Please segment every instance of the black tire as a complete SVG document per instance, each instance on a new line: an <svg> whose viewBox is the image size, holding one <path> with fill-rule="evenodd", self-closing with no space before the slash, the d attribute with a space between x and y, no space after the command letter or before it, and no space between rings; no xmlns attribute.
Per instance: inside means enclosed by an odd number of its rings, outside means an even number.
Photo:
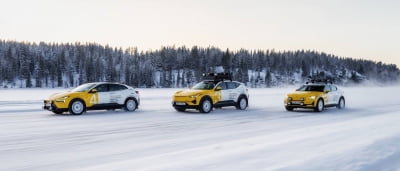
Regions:
<svg viewBox="0 0 400 171"><path fill-rule="evenodd" d="M124 110L127 111L132 112L136 110L138 106L137 107L137 103L135 99L130 98L126 100L124 106Z"/></svg>
<svg viewBox="0 0 400 171"><path fill-rule="evenodd" d="M86 107L85 103L81 100L79 99L75 99L70 102L69 108L69 112L74 115L80 115L84 112L86 111Z"/></svg>
<svg viewBox="0 0 400 171"><path fill-rule="evenodd" d="M213 110L213 105L211 100L209 100L211 99L206 97L204 98L200 101L199 107L199 111L202 113L207 113L211 112L212 108Z"/></svg>
<svg viewBox="0 0 400 171"><path fill-rule="evenodd" d="M320 98L317 102L317 104L315 108L314 109L315 112L322 112L324 109L324 101L321 99Z"/></svg>
<svg viewBox="0 0 400 171"><path fill-rule="evenodd" d="M248 101L246 97L241 96L238 100L236 107L236 109L241 110L245 110L248 106Z"/></svg>
<svg viewBox="0 0 400 171"><path fill-rule="evenodd" d="M179 112L185 112L186 108L179 107L175 107L175 110Z"/></svg>
<svg viewBox="0 0 400 171"><path fill-rule="evenodd" d="M286 110L289 111L293 111L295 109L292 107L285 106Z"/></svg>
<svg viewBox="0 0 400 171"><path fill-rule="evenodd" d="M62 114L64 112L62 111L51 111L55 114Z"/></svg>
<svg viewBox="0 0 400 171"><path fill-rule="evenodd" d="M337 103L337 108L340 109L344 109L345 107L345 101L344 97L341 97L339 100L338 105Z"/></svg>

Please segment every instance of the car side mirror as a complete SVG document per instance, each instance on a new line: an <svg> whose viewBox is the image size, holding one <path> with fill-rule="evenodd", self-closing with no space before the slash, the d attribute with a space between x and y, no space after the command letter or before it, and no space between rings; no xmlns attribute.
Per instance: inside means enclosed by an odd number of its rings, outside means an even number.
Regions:
<svg viewBox="0 0 400 171"><path fill-rule="evenodd" d="M92 91L91 89L89 93L97 93L98 92L97 89L92 89Z"/></svg>
<svg viewBox="0 0 400 171"><path fill-rule="evenodd" d="M215 88L215 91L219 91L223 89L221 88L223 87L219 86Z"/></svg>

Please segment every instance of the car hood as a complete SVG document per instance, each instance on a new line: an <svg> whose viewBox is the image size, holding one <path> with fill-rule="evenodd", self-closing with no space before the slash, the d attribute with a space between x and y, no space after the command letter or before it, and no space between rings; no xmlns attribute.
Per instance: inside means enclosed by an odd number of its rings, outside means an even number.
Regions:
<svg viewBox="0 0 400 171"><path fill-rule="evenodd" d="M61 92L59 93L55 93L49 96L49 100L53 100L67 96L72 96L81 92Z"/></svg>
<svg viewBox="0 0 400 171"><path fill-rule="evenodd" d="M190 96L204 93L210 91L208 90L201 90L187 89L189 90L185 90L177 91L175 94L175 96Z"/></svg>

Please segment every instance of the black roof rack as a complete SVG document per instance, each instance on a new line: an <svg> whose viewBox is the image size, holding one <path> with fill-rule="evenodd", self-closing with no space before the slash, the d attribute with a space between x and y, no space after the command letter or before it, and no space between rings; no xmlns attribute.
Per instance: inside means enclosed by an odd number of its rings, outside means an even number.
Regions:
<svg viewBox="0 0 400 171"><path fill-rule="evenodd" d="M309 80L305 83L308 84L310 83L319 84L317 83L322 84L333 84L334 80L335 79L330 76L309 76L308 79Z"/></svg>
<svg viewBox="0 0 400 171"><path fill-rule="evenodd" d="M307 81L306 84L315 83L331 84L333 84L333 81L330 79L311 79Z"/></svg>
<svg viewBox="0 0 400 171"><path fill-rule="evenodd" d="M232 74L230 73L203 73L203 80L206 81L212 81L216 82L216 83L221 81L228 80L232 81Z"/></svg>

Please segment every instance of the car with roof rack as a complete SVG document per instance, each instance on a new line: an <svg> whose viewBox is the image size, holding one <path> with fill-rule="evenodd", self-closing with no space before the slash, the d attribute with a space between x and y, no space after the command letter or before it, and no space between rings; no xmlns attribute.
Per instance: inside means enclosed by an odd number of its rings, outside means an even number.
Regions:
<svg viewBox="0 0 400 171"><path fill-rule="evenodd" d="M231 73L208 73L203 75L203 80L189 89L177 91L172 98L172 105L178 112L183 112L187 109L194 109L198 110L202 113L207 113L211 112L213 108L219 108L227 106L234 106L240 110L244 110L248 107L248 103L249 95L248 90L244 84L236 81L233 82Z"/></svg>
<svg viewBox="0 0 400 171"><path fill-rule="evenodd" d="M75 115L79 115L88 110L109 110L122 109L133 112L137 109L140 103L140 96L138 91L127 85L118 83L98 82L93 83L89 83L81 85L67 92L61 93L56 93L50 96L48 99L44 100L44 104L43 109L51 111L56 114L61 114L64 112L68 112Z"/></svg>
<svg viewBox="0 0 400 171"><path fill-rule="evenodd" d="M307 82L295 91L295 92L287 94L284 100L284 105L287 111L292 111L296 108L307 108L312 109L317 112L321 112L327 107L336 107L339 109L345 109L345 101L344 92L341 90L334 84L329 80L323 80L319 79L317 80L312 80L309 82Z"/></svg>

